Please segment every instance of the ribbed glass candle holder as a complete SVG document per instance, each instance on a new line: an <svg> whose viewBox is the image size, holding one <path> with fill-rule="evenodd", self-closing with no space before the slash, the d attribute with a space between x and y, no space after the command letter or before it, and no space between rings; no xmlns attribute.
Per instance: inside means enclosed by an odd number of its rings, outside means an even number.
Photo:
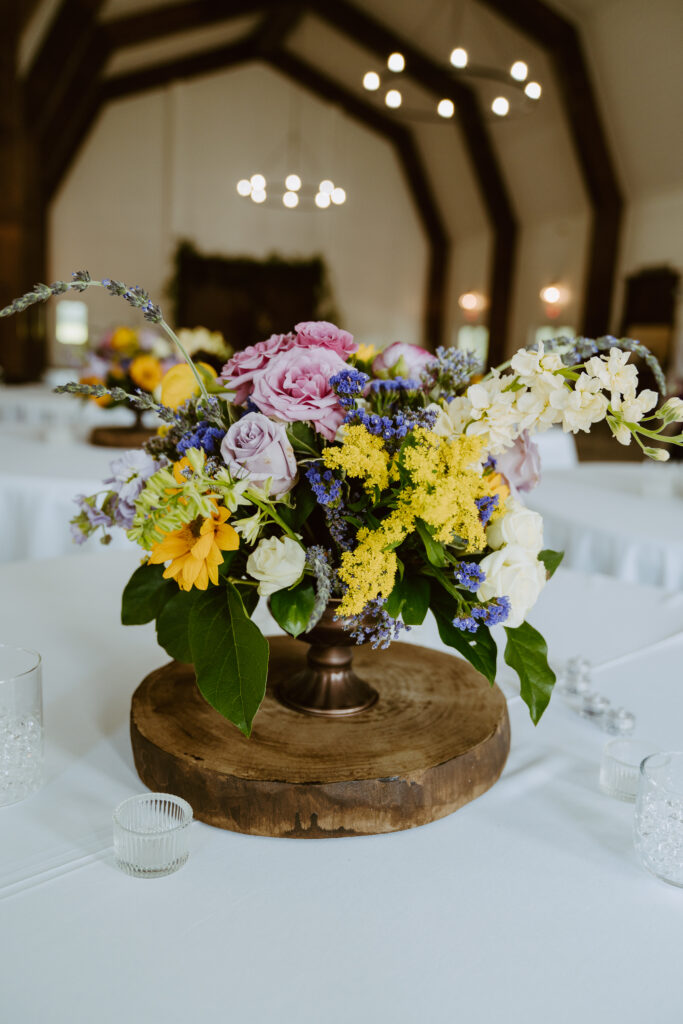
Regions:
<svg viewBox="0 0 683 1024"><path fill-rule="evenodd" d="M656 751L658 745L654 741L634 739L629 737L612 740L606 744L602 755L599 784L601 789L606 795L628 802L635 802L638 785L640 765L644 758Z"/></svg>
<svg viewBox="0 0 683 1024"><path fill-rule="evenodd" d="M129 798L117 807L113 816L113 836L116 863L123 871L133 876L146 878L161 877L175 872L185 864L189 855L189 830L193 816L192 808L185 800L169 794L149 793Z"/></svg>

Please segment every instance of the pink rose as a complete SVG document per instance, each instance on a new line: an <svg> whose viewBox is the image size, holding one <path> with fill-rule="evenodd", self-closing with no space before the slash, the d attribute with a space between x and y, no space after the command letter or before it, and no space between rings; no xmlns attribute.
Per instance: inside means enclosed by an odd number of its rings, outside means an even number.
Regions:
<svg viewBox="0 0 683 1024"><path fill-rule="evenodd" d="M524 430L515 441L512 447L496 457L496 469L505 478L513 493L531 491L541 480L541 460L538 446L531 439L528 431Z"/></svg>
<svg viewBox="0 0 683 1024"><path fill-rule="evenodd" d="M435 359L434 354L416 345L400 342L394 342L376 356L372 364L372 371L375 376L383 378L400 376L401 377L418 379L427 364Z"/></svg>
<svg viewBox="0 0 683 1024"><path fill-rule="evenodd" d="M291 347L294 341L293 334L273 334L267 340L248 347L235 353L222 369L220 380L227 386L236 391L234 403L240 405L244 403L252 391L254 376L260 372L275 355Z"/></svg>
<svg viewBox="0 0 683 1024"><path fill-rule="evenodd" d="M345 331L326 321L313 321L309 322L301 322L295 326L296 336L295 345L303 347L313 347L329 349L344 359L357 350L357 345L349 332Z"/></svg>
<svg viewBox="0 0 683 1024"><path fill-rule="evenodd" d="M268 495L279 499L292 488L297 480L297 464L293 449L287 437L286 429L282 423L276 423L260 413L248 413L229 428L221 444L221 454L233 477L240 478L247 476L256 484L262 484L272 477Z"/></svg>
<svg viewBox="0 0 683 1024"><path fill-rule="evenodd" d="M347 364L333 351L320 347L310 348L296 348L275 356L255 379L252 399L261 412L286 422L311 421L316 430L332 441L345 415L330 384L330 378L347 368Z"/></svg>

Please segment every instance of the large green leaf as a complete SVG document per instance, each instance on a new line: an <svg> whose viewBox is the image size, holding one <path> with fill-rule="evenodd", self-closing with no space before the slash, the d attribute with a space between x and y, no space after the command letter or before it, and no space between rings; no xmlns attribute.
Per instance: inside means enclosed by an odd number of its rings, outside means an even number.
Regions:
<svg viewBox="0 0 683 1024"><path fill-rule="evenodd" d="M188 663L192 663L192 654L189 641L189 619L194 604L203 600L208 592L204 592L194 589L188 592L179 590L166 602L157 618L156 629L158 642L171 657L178 661Z"/></svg>
<svg viewBox="0 0 683 1024"><path fill-rule="evenodd" d="M395 618L401 615L406 625L419 625L423 622L429 607L430 595L430 588L428 580L418 575L405 576L397 581L386 603L385 607L388 614Z"/></svg>
<svg viewBox="0 0 683 1024"><path fill-rule="evenodd" d="M287 426L286 431L290 442L295 451L310 456L319 457L320 453L320 444L318 436L308 423L301 421L297 421Z"/></svg>
<svg viewBox="0 0 683 1024"><path fill-rule="evenodd" d="M417 532L423 542L428 560L431 565L440 568L444 567L449 563L442 544L434 540L426 524L418 519L415 524Z"/></svg>
<svg viewBox="0 0 683 1024"><path fill-rule="evenodd" d="M291 495L294 502L294 506L279 505L277 511L282 520L293 530L298 530L306 520L317 503L316 499L307 480L303 479L297 486Z"/></svg>
<svg viewBox="0 0 683 1024"><path fill-rule="evenodd" d="M211 587L202 601L195 603L190 614L189 627L190 648L199 690L210 705L237 726L244 735L250 736L253 719L263 699L266 687L268 663L268 643L247 614L240 596L234 586L228 582L225 587Z"/></svg>
<svg viewBox="0 0 683 1024"><path fill-rule="evenodd" d="M556 679L555 675L547 662L547 645L542 635L529 624L525 622L518 627L505 627L507 642L504 655L505 660L518 674L521 684L521 697L527 705L533 722L537 724L549 702Z"/></svg>
<svg viewBox="0 0 683 1024"><path fill-rule="evenodd" d="M455 649L473 665L492 685L495 681L497 654L496 643L487 627L480 625L475 634L462 631L453 626L452 620L457 613L457 604L437 586L432 587L430 606L435 616L440 637L444 644Z"/></svg>
<svg viewBox="0 0 683 1024"><path fill-rule="evenodd" d="M142 565L134 572L123 591L122 600L121 620L124 625L132 625L143 624L157 618L166 602L179 589L176 581L163 579L164 565Z"/></svg>
<svg viewBox="0 0 683 1024"><path fill-rule="evenodd" d="M274 592L271 596L269 602L271 613L280 626L288 633L295 638L305 631L315 604L316 597L314 585L309 577L305 577L298 585L291 589L284 589Z"/></svg>
<svg viewBox="0 0 683 1024"><path fill-rule="evenodd" d="M544 564L548 578L552 577L554 573L561 563L564 557L564 552L558 552L551 549L543 549L538 556L539 560Z"/></svg>

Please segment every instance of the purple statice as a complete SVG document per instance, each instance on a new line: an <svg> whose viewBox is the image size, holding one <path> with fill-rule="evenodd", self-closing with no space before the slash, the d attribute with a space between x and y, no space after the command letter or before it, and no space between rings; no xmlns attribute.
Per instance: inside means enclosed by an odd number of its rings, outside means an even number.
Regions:
<svg viewBox="0 0 683 1024"><path fill-rule="evenodd" d="M456 582L471 592L475 593L486 579L485 574L476 562L459 562L454 571Z"/></svg>
<svg viewBox="0 0 683 1024"><path fill-rule="evenodd" d="M379 379L373 380L370 386L374 393L411 390L420 390L423 386L419 380L399 376L388 380Z"/></svg>
<svg viewBox="0 0 683 1024"><path fill-rule="evenodd" d="M491 627L503 622L508 618L510 611L510 599L506 596L500 596L489 601L481 605L474 606L472 610L472 616L476 619L480 620L485 626Z"/></svg>
<svg viewBox="0 0 683 1024"><path fill-rule="evenodd" d="M401 631L409 629L401 621L390 616L384 606L386 602L386 598L375 598L366 604L362 612L357 615L341 618L344 630L350 634L356 644L371 643L373 649L380 648L385 649L397 638Z"/></svg>
<svg viewBox="0 0 683 1024"><path fill-rule="evenodd" d="M479 519L485 528L499 504L499 495L493 495L475 499L475 504L479 512Z"/></svg>
<svg viewBox="0 0 683 1024"><path fill-rule="evenodd" d="M202 420L190 431L184 434L177 444L177 451L184 456L189 448L194 448L202 450L209 456L214 456L219 453L221 443L225 435L225 430L212 425L206 420Z"/></svg>
<svg viewBox="0 0 683 1024"><path fill-rule="evenodd" d="M347 414L343 423L351 425L363 425L368 432L387 441L404 438L409 432L417 427L432 429L436 420L436 411L427 409L399 411L392 416L385 416L356 409Z"/></svg>
<svg viewBox="0 0 683 1024"><path fill-rule="evenodd" d="M94 497L89 498L84 495L77 495L74 500L86 518L90 527L93 529L100 527L109 528L114 525L114 521L104 508L100 508L95 504L96 498Z"/></svg>
<svg viewBox="0 0 683 1024"><path fill-rule="evenodd" d="M495 472L497 465L497 461L493 455L489 455L484 463L483 462L482 469L484 471L490 469Z"/></svg>
<svg viewBox="0 0 683 1024"><path fill-rule="evenodd" d="M436 352L436 358L426 366L422 374L422 385L431 391L435 389L448 400L452 398L464 388L475 374L481 372L482 368L479 358L472 352L449 347L439 347Z"/></svg>
<svg viewBox="0 0 683 1024"><path fill-rule="evenodd" d="M88 539L89 533L84 531L88 530L86 525L80 522L80 516L71 521L70 530L73 542L80 546Z"/></svg>
<svg viewBox="0 0 683 1024"><path fill-rule="evenodd" d="M473 633L477 631L478 627L478 623L472 615L456 615L452 621L453 626L460 630Z"/></svg>
<svg viewBox="0 0 683 1024"><path fill-rule="evenodd" d="M345 409L353 409L356 398L360 397L370 378L367 374L354 368L349 368L339 372L330 378L330 383L337 397L340 406Z"/></svg>
<svg viewBox="0 0 683 1024"><path fill-rule="evenodd" d="M334 477L330 470L322 470L322 463L316 462L310 465L305 474L318 503L324 506L332 506L339 502L341 494L341 481Z"/></svg>
<svg viewBox="0 0 683 1024"><path fill-rule="evenodd" d="M132 526L135 510L135 501L143 489L147 480L162 467L162 463L157 461L143 450L132 450L126 452L110 463L111 477L105 479L104 483L110 485L110 489L117 497L113 513L117 525L127 530Z"/></svg>

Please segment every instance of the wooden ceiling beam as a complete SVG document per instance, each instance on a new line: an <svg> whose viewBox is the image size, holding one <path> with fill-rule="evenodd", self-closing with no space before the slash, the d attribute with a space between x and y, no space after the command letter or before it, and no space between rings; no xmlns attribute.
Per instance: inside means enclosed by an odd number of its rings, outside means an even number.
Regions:
<svg viewBox="0 0 683 1024"><path fill-rule="evenodd" d="M207 27L239 17L257 14L266 9L282 7L282 0L191 0L191 2L166 4L135 14L118 17L103 23L111 45L115 48L122 48L156 40L179 33Z"/></svg>

